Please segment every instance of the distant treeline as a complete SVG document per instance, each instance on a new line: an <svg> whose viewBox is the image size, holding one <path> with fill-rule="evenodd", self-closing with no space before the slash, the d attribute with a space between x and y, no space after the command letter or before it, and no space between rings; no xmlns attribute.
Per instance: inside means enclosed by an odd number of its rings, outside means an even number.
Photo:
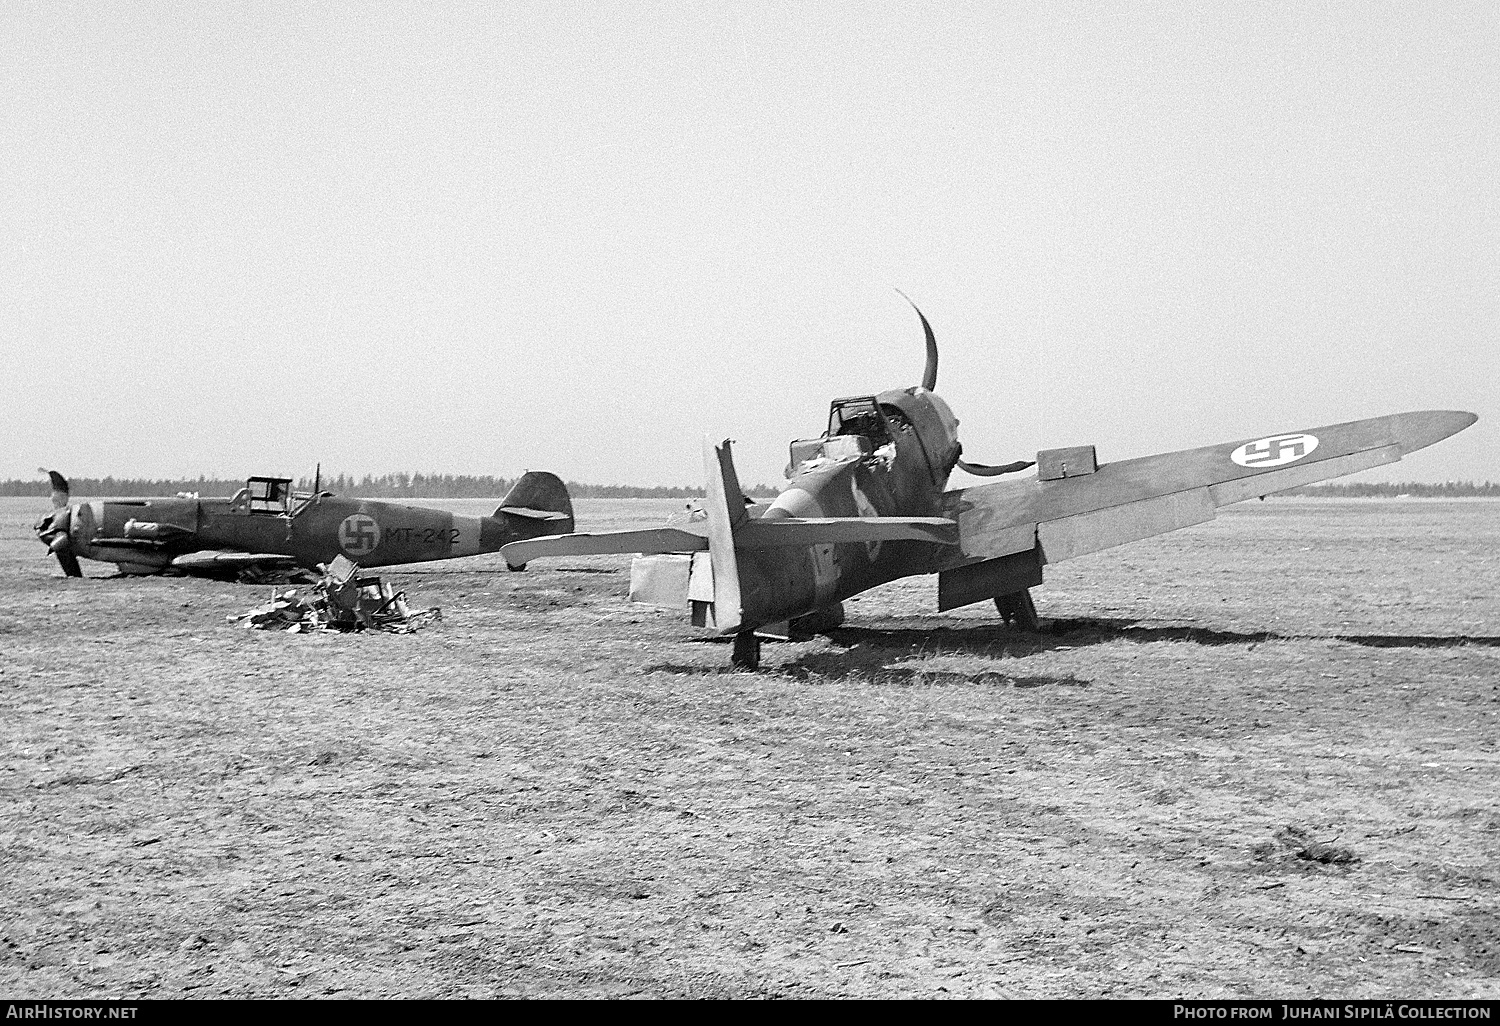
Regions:
<svg viewBox="0 0 1500 1026"><path fill-rule="evenodd" d="M1500 498L1500 483L1460 481L1430 484L1420 483L1336 483L1305 486L1286 490L1276 494L1293 496L1355 498L1387 498L1406 497L1439 498L1476 497Z"/></svg>
<svg viewBox="0 0 1500 1026"><path fill-rule="evenodd" d="M364 498L495 498L503 496L519 479L483 475L448 475L413 473L356 476L342 474L322 477L319 488L336 494ZM91 497L133 497L170 496L182 492L196 493L203 497L232 495L246 484L244 479L209 478L157 480L106 477L102 479L76 477L68 479L73 494ZM649 487L613 484L600 485L567 481L572 498L690 498L704 495L702 487ZM45 496L51 491L46 478L0 481L0 496ZM750 487L751 495L776 495L776 490L763 484ZM301 478L295 483L296 490L311 491L314 483L311 478Z"/></svg>

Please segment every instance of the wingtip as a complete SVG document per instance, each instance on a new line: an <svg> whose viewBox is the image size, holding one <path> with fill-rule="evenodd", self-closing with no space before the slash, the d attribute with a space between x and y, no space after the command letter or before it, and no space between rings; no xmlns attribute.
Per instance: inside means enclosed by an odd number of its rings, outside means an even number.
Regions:
<svg viewBox="0 0 1500 1026"><path fill-rule="evenodd" d="M1396 415L1398 441L1404 454L1432 445L1472 426L1479 419L1477 414L1468 411L1446 410L1428 410Z"/></svg>

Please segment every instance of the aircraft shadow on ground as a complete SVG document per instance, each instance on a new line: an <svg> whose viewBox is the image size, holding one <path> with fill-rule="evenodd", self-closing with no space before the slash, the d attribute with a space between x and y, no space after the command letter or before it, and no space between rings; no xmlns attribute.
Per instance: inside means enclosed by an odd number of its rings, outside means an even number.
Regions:
<svg viewBox="0 0 1500 1026"><path fill-rule="evenodd" d="M893 648L919 648L934 652L1017 655L1062 648L1075 648L1123 640L1139 643L1177 641L1206 646L1251 645L1275 641L1339 641L1368 647L1411 648L1500 647L1500 636L1462 636L1351 634L1286 634L1269 631L1245 632L1186 626L1141 626L1138 620L1113 618L1045 619L1039 632L1024 632L991 623L972 627L902 628L879 629L856 627L839 628L829 636L840 644L849 646L865 644Z"/></svg>
<svg viewBox="0 0 1500 1026"><path fill-rule="evenodd" d="M1373 648L1419 648L1500 647L1500 637L1357 634L1286 634L1268 631L1246 632L1183 626L1146 627L1130 619L1092 618L1045 620L1039 632L1020 631L997 622L978 625L900 628L841 627L827 636L836 648L805 652L789 662L777 664L776 651L783 643L766 641L767 670L800 679L882 678L898 683L949 683L959 681L1020 687L1059 686L1088 687L1089 681L1074 677L1018 676L988 669L975 673L923 667L921 661L938 656L1023 656L1053 650L1079 648L1116 641L1140 643L1175 641L1210 647L1240 645L1249 646L1276 641L1338 641ZM724 665L707 667L679 664L656 664L647 670L691 674L732 672L726 657ZM728 647L730 637L695 638L699 643Z"/></svg>
<svg viewBox="0 0 1500 1026"><path fill-rule="evenodd" d="M1065 640L1065 645L1095 644L1116 640L1126 640L1144 643L1163 641L1183 641L1208 646L1255 644L1271 641L1291 641L1328 640L1378 648L1408 648L1500 647L1500 637L1486 636L1383 635L1379 634L1284 634L1270 631L1252 632L1225 631L1199 627L1146 627L1130 619L1088 618L1054 620L1045 623L1040 633Z"/></svg>
<svg viewBox="0 0 1500 1026"><path fill-rule="evenodd" d="M946 685L966 683L983 686L1030 688L1053 686L1088 688L1091 681L1073 676L1011 674L992 668L972 670L924 664L925 657L941 655L1021 655L1056 647L1042 634L1024 634L998 626L984 628L881 630L865 628L841 628L827 635L835 647L808 651L805 643L764 640L764 671L800 680L846 680L879 681L897 685ZM646 670L701 675L735 672L726 653L720 665L658 664ZM727 648L732 639L726 637L694 638L694 642ZM778 655L790 651L795 657L780 663Z"/></svg>

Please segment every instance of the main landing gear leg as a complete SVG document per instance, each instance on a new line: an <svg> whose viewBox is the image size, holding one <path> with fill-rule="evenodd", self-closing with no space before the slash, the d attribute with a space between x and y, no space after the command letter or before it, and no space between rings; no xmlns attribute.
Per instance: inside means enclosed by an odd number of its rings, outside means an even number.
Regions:
<svg viewBox="0 0 1500 1026"><path fill-rule="evenodd" d="M732 664L735 668L753 670L758 669L760 660L760 640L753 631L740 631L735 635L732 659Z"/></svg>
<svg viewBox="0 0 1500 1026"><path fill-rule="evenodd" d="M1035 607L1028 588L1019 591L995 597L994 601L1004 623L1015 626L1019 630L1034 632L1039 629L1039 623Z"/></svg>

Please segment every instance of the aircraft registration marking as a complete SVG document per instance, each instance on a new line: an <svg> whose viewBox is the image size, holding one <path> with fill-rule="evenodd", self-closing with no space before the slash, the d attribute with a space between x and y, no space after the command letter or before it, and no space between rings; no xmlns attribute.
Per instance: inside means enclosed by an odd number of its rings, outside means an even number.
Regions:
<svg viewBox="0 0 1500 1026"><path fill-rule="evenodd" d="M1313 434L1290 433L1271 436L1246 443L1233 451L1230 455L1231 460L1238 465L1253 469L1283 466L1297 461L1312 453L1320 442Z"/></svg>
<svg viewBox="0 0 1500 1026"><path fill-rule="evenodd" d="M443 528L387 527L383 534L383 541L390 542L451 545L458 544L460 533L459 528Z"/></svg>
<svg viewBox="0 0 1500 1026"><path fill-rule="evenodd" d="M380 544L380 527L375 519L365 514L357 513L347 517L341 522L338 533L341 548L348 555L352 557L367 555Z"/></svg>

